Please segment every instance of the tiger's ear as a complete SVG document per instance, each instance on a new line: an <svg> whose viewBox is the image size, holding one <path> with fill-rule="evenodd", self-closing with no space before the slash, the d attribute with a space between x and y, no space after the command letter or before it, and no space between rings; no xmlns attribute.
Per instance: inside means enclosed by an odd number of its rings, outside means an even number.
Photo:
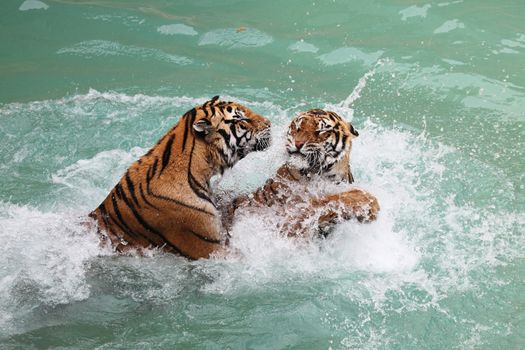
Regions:
<svg viewBox="0 0 525 350"><path fill-rule="evenodd" d="M193 127L194 130L199 134L203 135L207 135L213 128L209 120L208 120L204 118L194 122Z"/></svg>
<svg viewBox="0 0 525 350"><path fill-rule="evenodd" d="M214 96L210 101L210 104L214 104L219 98L219 95Z"/></svg>
<svg viewBox="0 0 525 350"><path fill-rule="evenodd" d="M355 136L355 137L359 136L359 134L357 130L353 127L351 123L348 123L350 130L351 134Z"/></svg>

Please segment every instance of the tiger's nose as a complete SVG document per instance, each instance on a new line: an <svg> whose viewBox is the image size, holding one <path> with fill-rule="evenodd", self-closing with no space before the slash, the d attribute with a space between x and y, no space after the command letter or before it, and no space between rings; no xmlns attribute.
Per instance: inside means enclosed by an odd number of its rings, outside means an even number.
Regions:
<svg viewBox="0 0 525 350"><path fill-rule="evenodd" d="M295 147L299 150L304 146L305 142L303 141L297 141L296 139L295 143Z"/></svg>

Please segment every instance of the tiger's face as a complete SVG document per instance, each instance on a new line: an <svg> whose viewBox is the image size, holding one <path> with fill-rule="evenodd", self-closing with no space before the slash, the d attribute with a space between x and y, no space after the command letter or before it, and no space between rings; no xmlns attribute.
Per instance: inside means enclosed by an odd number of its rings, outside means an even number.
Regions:
<svg viewBox="0 0 525 350"><path fill-rule="evenodd" d="M358 136L358 133L351 124L347 122L334 112L326 111L319 109L314 109L298 114L291 122L288 129L287 138L287 150L292 159L297 161L298 166L303 172L320 174L330 172L338 162L345 160L347 169L352 137Z"/></svg>
<svg viewBox="0 0 525 350"><path fill-rule="evenodd" d="M269 147L271 139L270 128L271 124L269 120L246 107L238 103L234 102L219 101L217 96L211 100L196 108L196 117L192 127L198 135L204 137L207 143L217 148L222 158L227 166L231 166L251 152L264 150Z"/></svg>

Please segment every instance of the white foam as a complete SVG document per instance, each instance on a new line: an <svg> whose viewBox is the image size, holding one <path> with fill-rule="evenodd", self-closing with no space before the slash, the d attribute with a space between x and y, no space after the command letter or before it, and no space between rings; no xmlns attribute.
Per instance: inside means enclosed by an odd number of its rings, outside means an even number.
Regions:
<svg viewBox="0 0 525 350"><path fill-rule="evenodd" d="M462 0L454 0L456 1L446 2L438 3L437 6L441 7L448 6L456 4L461 3L464 1Z"/></svg>
<svg viewBox="0 0 525 350"><path fill-rule="evenodd" d="M506 54L519 54L520 52L516 50L505 47L505 48L500 49L499 51L495 51L494 53L499 54L501 53Z"/></svg>
<svg viewBox="0 0 525 350"><path fill-rule="evenodd" d="M467 205L458 205L444 197L446 193L441 189L447 180L444 175L450 171L447 159L458 154L456 150L445 145L429 143L425 135L416 135L397 129L386 129L368 120L360 128L360 136L354 140L352 164L357 186L376 195L381 205L381 210L377 221L371 224L353 222L341 223L327 240L316 242L299 242L280 236L275 224L278 219L269 211L240 214L233 228L231 243L236 255L221 266L221 273L211 268L210 273L215 276L214 281L204 287L207 292L220 293L231 293L241 288L263 288L268 283L289 278L320 276L337 279L357 273L365 273L358 280L363 289L340 291L360 300L368 300L379 308L388 298L388 294L393 291L399 292L408 285L424 294L426 301L414 300L407 296L401 301L405 308L417 310L427 306L438 307L438 302L452 291L474 288L478 280L471 273L496 266L519 253L519 247L525 243L525 238L514 233L525 221L525 215L513 213L494 214L488 209L474 209ZM239 177L230 183L241 187L247 176L255 176L262 181L273 173L280 160L272 155L277 149L270 149L267 156L260 155L253 163L245 163ZM478 222L464 223L474 217ZM433 272L429 273L427 266L433 266ZM343 114L353 113L348 110Z"/></svg>
<svg viewBox="0 0 525 350"><path fill-rule="evenodd" d="M353 103L355 101L360 98L360 94L365 87L368 79L374 75L376 71L376 67L384 65L382 60L378 60L373 68L371 69L360 78L357 84L352 92L341 104L341 108L348 110Z"/></svg>
<svg viewBox="0 0 525 350"><path fill-rule="evenodd" d="M22 313L29 312L34 305L44 304L49 305L68 303L74 300L83 300L89 296L90 289L86 281L86 265L92 257L109 254L108 251L100 247L96 233L81 225L81 215L86 214L71 211L60 213L42 212L28 206L19 206L7 203L0 203L0 236L3 242L0 248L0 284L0 329L7 330L16 325L10 323L15 313L19 319ZM27 309L17 307L18 301L28 299L27 303L22 303Z"/></svg>
<svg viewBox="0 0 525 350"><path fill-rule="evenodd" d="M428 10L431 8L431 4L426 4L420 7L416 5L410 6L398 12L402 16L401 20L405 21L409 18L413 17L417 17L426 18Z"/></svg>
<svg viewBox="0 0 525 350"><path fill-rule="evenodd" d="M379 51L367 53L357 48L353 47L343 47L334 50L328 53L316 57L320 60L326 65L330 66L352 62L358 62L365 65L370 66L374 64L382 55L383 51L379 50Z"/></svg>
<svg viewBox="0 0 525 350"><path fill-rule="evenodd" d="M99 14L97 15L86 15L87 19L105 22L119 22L129 27L131 27L144 24L146 21L144 18L136 16L125 16L106 14Z"/></svg>
<svg viewBox="0 0 525 350"><path fill-rule="evenodd" d="M185 35L194 36L198 34L198 33L193 27L183 24L172 24L168 25L163 25L158 27L157 30L160 33L166 35Z"/></svg>
<svg viewBox="0 0 525 350"><path fill-rule="evenodd" d="M100 152L90 159L82 159L52 175L51 178L53 183L65 186L68 189L61 189L62 197L68 197L72 199L79 198L84 198L97 199L101 202L109 192L113 186L117 183L129 165L148 150L136 147L128 151L118 149ZM86 206L86 210L89 209L89 205L95 205L90 199L89 201L82 201Z"/></svg>
<svg viewBox="0 0 525 350"><path fill-rule="evenodd" d="M474 161L454 148L434 142L426 135L390 126L386 127L358 115L360 136L354 140L351 162L357 186L369 191L379 198L381 210L378 220L371 224L343 223L325 240L300 242L283 237L272 226L273 218L264 212L242 217L234 225L231 244L235 254L226 258L189 262L153 252L149 258L123 257L102 260L97 266L97 281L111 286L111 293L139 300L149 299L176 300L178 291L192 285L207 293L228 294L248 289L285 287L290 281L322 281L335 282L329 292L382 312L392 298L405 310L423 310L429 307L439 309L439 302L454 292L470 290L494 276L491 270L523 256L525 215L495 206L475 206L456 198L455 188L484 180L480 178L472 180L462 172L464 167L473 167ZM0 249L0 328L14 332L35 307L86 299L93 289L86 278L93 258L107 253L100 249L96 237L78 224L78 219L103 198L128 165L146 150L141 148L105 150L88 159L73 161L52 176L52 182L62 186L60 200L65 203L52 212L6 203L0 204L0 236L4 242ZM1 115L62 110L88 116L97 105L111 106L110 111L141 115L147 108L188 107L204 102L206 98L135 95L91 90L86 94L67 97L62 99L1 105ZM251 153L224 176L218 189L237 193L252 190L272 175L285 158L283 133L291 116L290 111L308 107L301 103L287 109L269 101L256 102L243 100L242 103L267 112L274 122L274 143L267 152ZM438 67L418 69L406 84L420 84L433 89L464 88L486 84L494 89L502 87L499 82L469 75L467 81ZM366 87L373 69L362 77L352 94L340 103L326 106L350 120L353 116L352 104ZM504 175L486 165L478 172L487 178L495 177L502 190L508 190ZM376 69L377 74L391 73L387 62ZM349 337L342 342L359 346L359 338ZM355 323L348 322L349 332L360 330ZM124 289L113 279L130 283ZM395 69L413 69L410 65L400 67L398 62ZM511 86L512 91L520 101L523 97ZM21 149L18 160L28 155ZM128 277L129 268L136 274Z"/></svg>
<svg viewBox="0 0 525 350"><path fill-rule="evenodd" d="M461 22L457 19L452 19L454 20L449 20L445 22L440 26L433 31L434 34L438 34L447 33L454 30L458 29L462 29L465 28L465 24Z"/></svg>
<svg viewBox="0 0 525 350"><path fill-rule="evenodd" d="M225 46L232 49L250 47L260 47L265 46L273 42L273 38L268 34L253 28L247 28L243 30L232 28L228 28L224 29L219 29L205 33L200 39L198 45L212 45Z"/></svg>
<svg viewBox="0 0 525 350"><path fill-rule="evenodd" d="M507 39L502 39L501 41L501 45L502 44L509 47L514 48L525 48L525 44L521 42Z"/></svg>
<svg viewBox="0 0 525 350"><path fill-rule="evenodd" d="M402 168L404 163L422 155L410 151L411 145L407 135L397 131L374 130L377 126L369 123L363 130L364 135L368 135L365 150L361 150L353 163L355 171L362 172L362 166L366 166L367 177L358 182L357 186L365 188L378 196L382 209L379 220L375 223L368 225L351 222L340 225L329 240L324 241L319 250L319 244L299 243L280 236L271 223L276 221L271 213L263 212L240 217L232 230L232 247L238 250L244 258L242 262L251 275L263 276L259 283L265 283L275 273L282 273L282 270L303 274L332 273L336 274L359 270L374 273L393 273L398 274L409 273L416 268L420 258L417 249L404 232L393 228L399 214L398 209L404 205L414 205L415 209L422 205L410 197L414 194L411 187L415 181L416 174L407 173ZM261 156L253 163L245 163L237 179L230 182L239 184L240 180L252 169L254 174L262 171L267 175L283 162L277 157L273 157L275 150L269 149L267 157ZM388 161L396 165L403 174L388 174L380 175ZM234 287L216 282L213 287L224 291ZM253 277L249 283L257 283L258 277ZM361 144L355 144L356 149L364 146ZM381 149L388 143L388 150ZM374 155L372 162L369 155ZM233 282L230 278L226 284ZM236 174L236 168L231 173ZM240 282L234 278L236 284Z"/></svg>
<svg viewBox="0 0 525 350"><path fill-rule="evenodd" d="M301 40L292 44L288 47L290 51L301 52L307 52L316 53L320 50L316 46L303 40Z"/></svg>
<svg viewBox="0 0 525 350"><path fill-rule="evenodd" d="M465 65L465 63L460 61L449 59L444 58L441 60L451 65L457 66L464 65Z"/></svg>
<svg viewBox="0 0 525 350"><path fill-rule="evenodd" d="M41 1L37 0L25 0L21 5L19 8L20 11L37 10L44 9L42 10L46 10L50 7L47 4Z"/></svg>
<svg viewBox="0 0 525 350"><path fill-rule="evenodd" d="M94 89L90 88L87 93L70 96L54 100L48 100L34 101L27 103L20 103L16 102L7 104L0 107L0 113L7 116L14 115L23 111L23 113L40 113L44 111L64 110L68 113L72 113L82 115L91 115L93 110L99 103L116 104L121 105L127 109L121 113L133 113L134 110L144 110L155 107L176 107L187 106L189 110L193 106L204 103L208 98L196 98L184 96L165 96L138 94L131 95L124 93L112 91L101 92Z"/></svg>

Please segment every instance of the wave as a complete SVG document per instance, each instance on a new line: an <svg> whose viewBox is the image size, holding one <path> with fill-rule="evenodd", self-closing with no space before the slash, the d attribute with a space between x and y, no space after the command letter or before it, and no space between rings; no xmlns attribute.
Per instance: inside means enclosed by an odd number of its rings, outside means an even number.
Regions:
<svg viewBox="0 0 525 350"><path fill-rule="evenodd" d="M57 51L57 54L66 54L80 56L86 58L113 56L122 56L146 60L153 59L159 61L181 65L188 65L194 62L193 60L185 56L170 54L158 49L147 48L129 45L126 45L116 42L104 40L91 40L87 41L83 41L68 47L62 48Z"/></svg>
<svg viewBox="0 0 525 350"><path fill-rule="evenodd" d="M5 334L14 334L42 324L42 319L35 320L35 315L44 315L47 309L102 295L106 295L163 305L173 302L188 290L207 295L234 296L248 292L290 288L306 288L317 283L330 284L334 293L348 302L387 312L399 306L406 310L423 310L433 308L446 314L446 306L441 302L455 292L468 291L492 280L496 269L519 259L525 240L520 231L525 223L525 215L499 203L485 202L477 197L475 189L480 186L499 192L497 199L511 198L512 187L498 169L465 157L459 150L431 139L428 135L396 127L383 126L367 118L355 118L351 106L376 70L385 69L380 65L364 76L352 94L340 103L321 106L335 111L356 124L360 133L353 146L352 164L357 186L374 193L379 199L382 208L378 221L367 225L350 222L339 225L328 239L304 243L288 240L268 227L265 213L239 218L232 231L231 245L236 254L205 261L190 262L154 251L147 257L132 256L113 258L107 249L100 246L95 233L80 224L86 213L100 202L131 162L145 152L146 148L137 146L136 136L122 133L120 137L135 145L129 148L104 146L91 156L70 155L51 170L47 181L53 186L53 195L42 201L59 202L48 210L25 204L0 203L0 223L2 242L0 265L5 267L0 273L0 331ZM63 121L66 114L74 118L94 116L98 120L140 121L148 114L175 108L183 110L205 101L204 97L129 95L122 93L90 90L87 94L22 104L17 103L0 106L1 115L10 118L45 114ZM222 177L217 190L238 193L253 190L274 172L284 159L282 135L294 110L305 106L286 108L271 101L241 100L247 105L266 112L274 122L275 142L268 151L250 154ZM174 117L152 127L165 130L178 119ZM18 161L25 162L38 150L29 147ZM144 123L136 133L153 133ZM471 180L465 167L480 175ZM510 277L498 276L499 283L508 283Z"/></svg>

